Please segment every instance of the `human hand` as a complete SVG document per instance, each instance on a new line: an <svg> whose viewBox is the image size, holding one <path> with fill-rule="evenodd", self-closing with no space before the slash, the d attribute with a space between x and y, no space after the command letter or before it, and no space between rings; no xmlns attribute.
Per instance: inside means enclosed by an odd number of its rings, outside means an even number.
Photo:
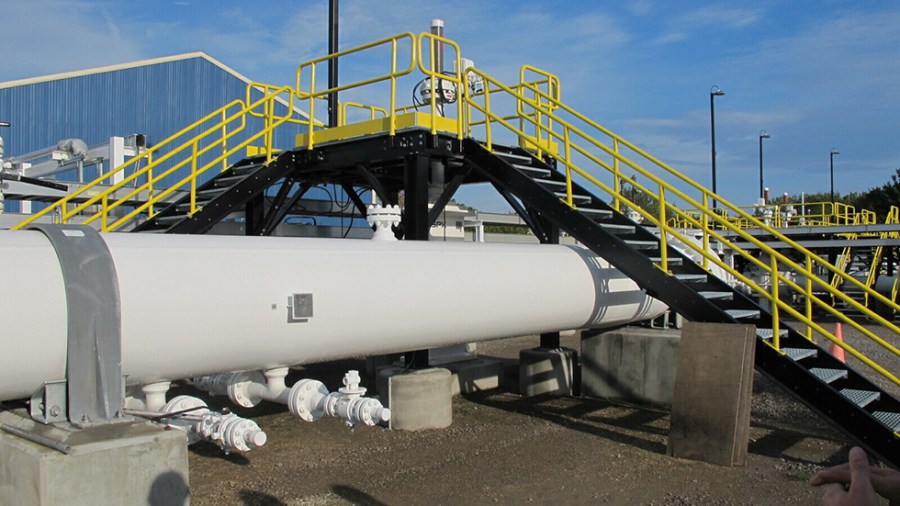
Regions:
<svg viewBox="0 0 900 506"><path fill-rule="evenodd" d="M821 470L810 480L810 484L814 486L826 485L826 491L823 497L823 504L852 506L873 505L878 504L876 493L890 500L891 506L900 506L900 473L890 469L870 468L866 454L861 448L853 447L850 452L848 463Z"/></svg>

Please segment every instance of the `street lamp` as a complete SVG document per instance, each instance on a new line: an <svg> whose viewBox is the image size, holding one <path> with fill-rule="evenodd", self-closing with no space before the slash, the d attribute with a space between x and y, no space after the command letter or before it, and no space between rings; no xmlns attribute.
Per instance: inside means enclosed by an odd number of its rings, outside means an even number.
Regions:
<svg viewBox="0 0 900 506"><path fill-rule="evenodd" d="M764 129L759 132L759 198L761 203L765 204L764 197L763 163L763 139L768 139L772 137Z"/></svg>
<svg viewBox="0 0 900 506"><path fill-rule="evenodd" d="M832 148L830 152L830 199L832 204L836 203L835 202L834 189L834 156L840 154L840 151L834 148Z"/></svg>
<svg viewBox="0 0 900 506"><path fill-rule="evenodd" d="M717 86L713 85L710 90L710 107L711 129L711 151L712 183L712 193L717 195L716 172L716 157L715 134L715 123L714 102L715 96L724 96L725 92ZM712 207L716 209L717 201L713 197Z"/></svg>

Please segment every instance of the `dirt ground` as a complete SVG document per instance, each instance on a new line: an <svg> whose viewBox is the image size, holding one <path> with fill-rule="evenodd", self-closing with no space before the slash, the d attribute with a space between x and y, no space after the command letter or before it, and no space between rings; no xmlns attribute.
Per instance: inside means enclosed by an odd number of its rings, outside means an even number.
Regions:
<svg viewBox="0 0 900 506"><path fill-rule="evenodd" d="M505 362L504 389L453 398L453 425L447 429L416 432L393 431L380 427L349 427L332 418L308 424L292 417L283 406L266 404L249 411L235 410L238 414L252 417L270 436L266 445L247 453L226 455L210 444L195 444L189 451L191 495L193 505L339 505L569 504L728 505L820 504L821 492L806 483L818 468L844 461L851 442L759 374L755 377L749 455L746 466L729 468L665 456L670 414L664 410L618 404L591 398L523 398L517 395L515 360L519 350L537 345L537 338L520 338L478 344L478 354ZM365 371L365 361L349 361L303 367L295 376L322 379L329 387L336 388L344 371L355 368ZM562 344L578 349L576 337Z"/></svg>

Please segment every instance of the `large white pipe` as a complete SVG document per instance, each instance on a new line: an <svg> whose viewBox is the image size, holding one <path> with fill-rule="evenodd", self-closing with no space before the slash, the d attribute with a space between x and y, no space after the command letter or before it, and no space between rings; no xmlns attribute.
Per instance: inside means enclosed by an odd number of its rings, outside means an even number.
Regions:
<svg viewBox="0 0 900 506"><path fill-rule="evenodd" d="M575 246L408 242L223 236L192 236L114 233L102 235L115 265L121 308L122 371L129 384L143 384L228 371L266 369L348 357L397 352L565 329L610 326L656 316L666 309L662 303L645 295L635 283L584 248ZM0 400L28 397L46 381L65 378L67 335L66 297L60 263L49 240L39 231L0 231L0 256L4 264L4 285L10 289L0 306L3 351L0 355ZM294 294L311 309L311 317L296 317L288 304Z"/></svg>

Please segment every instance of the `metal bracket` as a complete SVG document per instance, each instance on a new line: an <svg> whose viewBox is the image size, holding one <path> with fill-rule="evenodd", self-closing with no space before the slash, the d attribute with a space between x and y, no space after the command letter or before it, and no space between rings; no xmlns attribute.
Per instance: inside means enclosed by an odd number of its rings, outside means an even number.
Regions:
<svg viewBox="0 0 900 506"><path fill-rule="evenodd" d="M66 384L68 420L73 424L80 427L123 420L124 388L121 369L121 316L118 283L112 257L105 243L97 231L85 225L57 225L39 224L28 228L41 231L53 246L59 259L65 285L68 327ZM46 410L48 394L51 401L59 400L55 385L49 389L45 387L42 395Z"/></svg>
<svg viewBox="0 0 900 506"><path fill-rule="evenodd" d="M31 396L30 407L30 415L33 420L45 424L61 422L65 422L68 416L66 391L67 385L66 380L47 381L45 384Z"/></svg>

